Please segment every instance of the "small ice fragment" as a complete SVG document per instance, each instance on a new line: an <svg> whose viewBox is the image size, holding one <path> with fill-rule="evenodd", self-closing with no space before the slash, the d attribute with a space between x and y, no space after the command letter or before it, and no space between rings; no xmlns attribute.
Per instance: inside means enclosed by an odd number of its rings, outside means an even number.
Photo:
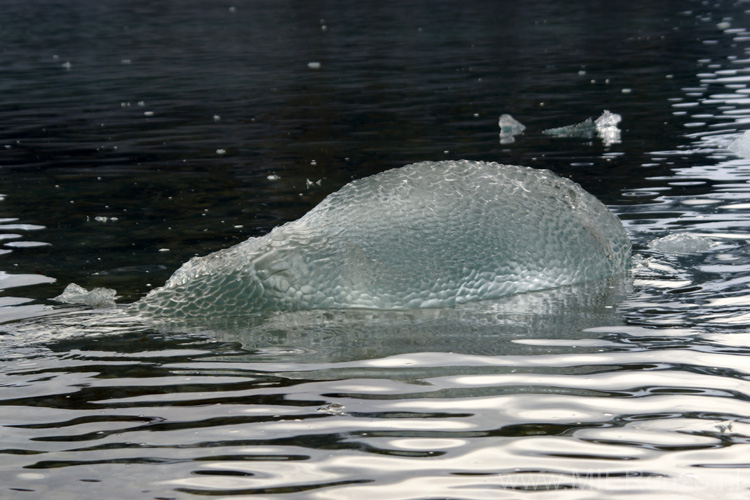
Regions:
<svg viewBox="0 0 750 500"><path fill-rule="evenodd" d="M270 174L267 176L267 180L274 181L280 180L281 178L279 175L275 174Z"/></svg>
<svg viewBox="0 0 750 500"><path fill-rule="evenodd" d="M606 146L621 142L621 133L618 127L619 123L622 119L621 115L605 110L600 117L595 120L597 134L604 144Z"/></svg>
<svg viewBox="0 0 750 500"><path fill-rule="evenodd" d="M322 66L320 62L309 62L308 64L308 68L316 70L321 68L321 66Z"/></svg>
<svg viewBox="0 0 750 500"><path fill-rule="evenodd" d="M621 119L621 115L605 110L600 117L594 120L590 117L584 121L576 124L544 130L543 134L560 137L593 139L596 134L603 142L605 146L620 142L620 131L617 126Z"/></svg>
<svg viewBox="0 0 750 500"><path fill-rule="evenodd" d="M96 216L94 219L95 221L104 223L108 222L109 218L105 216Z"/></svg>
<svg viewBox="0 0 750 500"><path fill-rule="evenodd" d="M345 406L339 403L331 403L321 407L316 410L320 413L324 413L337 416L346 415Z"/></svg>
<svg viewBox="0 0 750 500"><path fill-rule="evenodd" d="M213 116L213 120L216 122L220 121L221 119L220 115L216 114L214 115Z"/></svg>
<svg viewBox="0 0 750 500"><path fill-rule="evenodd" d="M514 136L522 133L526 127L520 122L516 120L509 114L502 114L499 119L498 123L500 130L500 143L511 143L515 141Z"/></svg>
<svg viewBox="0 0 750 500"><path fill-rule="evenodd" d="M72 65L70 61L67 61L61 65L64 69L69 70L72 68Z"/></svg>
<svg viewBox="0 0 750 500"><path fill-rule="evenodd" d="M121 59L120 63L124 65L129 65L131 64L131 60L129 59Z"/></svg>
<svg viewBox="0 0 750 500"><path fill-rule="evenodd" d="M81 304L90 306L96 308L102 308L111 307L115 306L116 290L105 288L95 288L90 291L74 283L70 283L60 295L52 299L56 301L69 304Z"/></svg>
<svg viewBox="0 0 750 500"><path fill-rule="evenodd" d="M144 113L144 117L145 116L149 117L154 116L154 112L152 111L145 111Z"/></svg>
<svg viewBox="0 0 750 500"><path fill-rule="evenodd" d="M746 131L740 136L733 141L728 147L729 150L739 156L750 159L750 130Z"/></svg>
<svg viewBox="0 0 750 500"><path fill-rule="evenodd" d="M717 29L718 29L723 31L729 29L731 26L732 25L728 22L724 22L726 21L717 23Z"/></svg>
<svg viewBox="0 0 750 500"><path fill-rule="evenodd" d="M137 105L142 107L145 106L145 101L138 101Z"/></svg>
<svg viewBox="0 0 750 500"><path fill-rule="evenodd" d="M168 248L161 248L157 251L162 252L168 252L171 250Z"/></svg>
<svg viewBox="0 0 750 500"><path fill-rule="evenodd" d="M649 247L654 250L664 253L671 254L680 254L695 253L709 250L715 245L712 241L705 237L684 233L672 234L654 240L649 243Z"/></svg>
<svg viewBox="0 0 750 500"><path fill-rule="evenodd" d="M632 92L632 89L628 88L624 88L620 90L624 94L628 94Z"/></svg>
<svg viewBox="0 0 750 500"><path fill-rule="evenodd" d="M543 130L542 134L560 137L577 138L593 138L596 132L596 126L592 118L588 117L585 121L576 124Z"/></svg>
<svg viewBox="0 0 750 500"><path fill-rule="evenodd" d="M236 12L236 8L235 6L231 6L228 8L229 12L234 13Z"/></svg>
<svg viewBox="0 0 750 500"><path fill-rule="evenodd" d="M216 152L218 155L222 155L226 154L226 151L227 150L219 148L221 149L217 149Z"/></svg>
<svg viewBox="0 0 750 500"><path fill-rule="evenodd" d="M604 111L601 116L595 120L596 127L599 129L609 127L615 127L619 124L622 119L621 115L605 110Z"/></svg>

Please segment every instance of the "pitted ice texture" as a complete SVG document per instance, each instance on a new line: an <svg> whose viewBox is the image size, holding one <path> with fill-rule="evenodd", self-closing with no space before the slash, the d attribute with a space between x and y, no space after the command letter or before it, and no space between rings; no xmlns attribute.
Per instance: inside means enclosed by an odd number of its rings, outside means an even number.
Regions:
<svg viewBox="0 0 750 500"><path fill-rule="evenodd" d="M421 162L353 181L329 196L300 219L275 228L266 236L251 238L236 246L188 261L160 288L154 290L133 306L143 313L161 316L204 317L247 314L255 312L339 308L402 309L440 307L573 284L609 277L626 270L631 244L620 221L602 203L573 182L545 170L475 161Z"/></svg>

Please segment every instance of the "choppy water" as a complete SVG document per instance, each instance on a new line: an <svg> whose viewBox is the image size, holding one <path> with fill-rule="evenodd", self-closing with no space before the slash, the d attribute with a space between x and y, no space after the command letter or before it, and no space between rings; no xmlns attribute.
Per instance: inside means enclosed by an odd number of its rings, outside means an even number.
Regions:
<svg viewBox="0 0 750 500"><path fill-rule="evenodd" d="M3 8L0 93L0 318L0 498L198 498L444 499L748 498L750 425L750 293L750 161L726 149L750 124L750 3L724 1L534 2L238 2L234 5L194 2L15 2ZM619 214L636 245L632 278L626 282L596 283L458 308L408 312L338 311L278 314L261 322L201 325L139 324L119 313L59 308L50 301L68 282L116 288L125 304L159 285L187 258L222 248L299 217L349 180L416 161L459 158L496 161L551 169L582 184ZM547 136L541 131L598 116L605 108L622 115L620 142ZM665 253L649 247L654 239L681 231L706 238L711 248L695 253ZM528 127L513 142L501 141L496 120L508 112Z"/></svg>

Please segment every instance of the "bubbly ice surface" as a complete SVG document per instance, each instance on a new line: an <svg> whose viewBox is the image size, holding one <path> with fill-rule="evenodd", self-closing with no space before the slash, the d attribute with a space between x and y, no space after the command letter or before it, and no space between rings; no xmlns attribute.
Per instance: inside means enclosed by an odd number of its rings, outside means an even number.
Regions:
<svg viewBox="0 0 750 500"><path fill-rule="evenodd" d="M670 254L679 254L703 252L711 249L714 245L713 241L708 238L696 235L685 233L675 233L654 240L649 243L649 247L660 252Z"/></svg>
<svg viewBox="0 0 750 500"><path fill-rule="evenodd" d="M59 302L71 304L78 304L87 305L96 308L112 307L115 305L116 291L112 289L104 288L95 288L90 291L74 283L70 283L64 290L62 294L52 299Z"/></svg>
<svg viewBox="0 0 750 500"><path fill-rule="evenodd" d="M259 312L343 308L407 309L446 306L590 281L619 274L627 268L631 244L619 219L583 188L546 170L471 161L421 162L354 181L329 196L302 218L276 228L268 234L206 256L193 258L178 269L162 288L155 289L132 307L145 314L161 316L211 317Z"/></svg>

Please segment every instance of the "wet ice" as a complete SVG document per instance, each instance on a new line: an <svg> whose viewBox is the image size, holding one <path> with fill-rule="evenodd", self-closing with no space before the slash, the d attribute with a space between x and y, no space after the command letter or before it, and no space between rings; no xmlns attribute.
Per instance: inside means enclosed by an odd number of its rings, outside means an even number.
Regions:
<svg viewBox="0 0 750 500"><path fill-rule="evenodd" d="M544 130L543 134L560 137L577 138L585 138L592 139L597 136L601 139L605 146L621 142L621 132L618 125L621 120L621 115L606 110L595 120L590 117L580 123L554 128Z"/></svg>
<svg viewBox="0 0 750 500"><path fill-rule="evenodd" d="M511 143L515 141L515 136L521 134L526 128L523 124L515 119L509 114L502 114L499 119L498 123L500 130L500 143Z"/></svg>
<svg viewBox="0 0 750 500"><path fill-rule="evenodd" d="M596 280L622 273L627 265L631 244L618 218L578 185L545 170L472 161L422 162L354 181L328 197L302 218L279 227L265 236L253 238L230 248L188 261L163 286L152 291L133 308L150 316L211 317L269 311L366 308L373 309L405 309L442 307Z"/></svg>

